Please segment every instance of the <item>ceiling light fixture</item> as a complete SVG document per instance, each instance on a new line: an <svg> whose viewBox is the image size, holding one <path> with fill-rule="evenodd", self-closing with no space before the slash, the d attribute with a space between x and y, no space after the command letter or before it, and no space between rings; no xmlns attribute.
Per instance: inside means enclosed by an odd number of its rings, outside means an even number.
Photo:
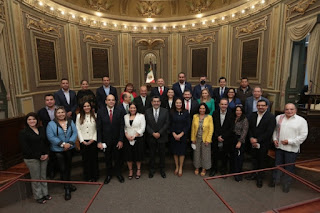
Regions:
<svg viewBox="0 0 320 213"><path fill-rule="evenodd" d="M187 26L183 25L182 28L185 28Z"/></svg>
<svg viewBox="0 0 320 213"><path fill-rule="evenodd" d="M83 21L86 21L86 19L87 18L83 17Z"/></svg>
<svg viewBox="0 0 320 213"><path fill-rule="evenodd" d="M39 1L39 5L42 6L43 6L43 2L41 1Z"/></svg>
<svg viewBox="0 0 320 213"><path fill-rule="evenodd" d="M235 14L233 12L232 17L235 17Z"/></svg>
<svg viewBox="0 0 320 213"><path fill-rule="evenodd" d="M145 26L142 28L145 30L148 28ZM136 25L135 28L136 29L137 29Z"/></svg>
<svg viewBox="0 0 320 213"><path fill-rule="evenodd" d="M103 22L103 25L106 26L107 25L106 22Z"/></svg>
<svg viewBox="0 0 320 213"><path fill-rule="evenodd" d="M166 28L166 26L163 26L164 31Z"/></svg>
<svg viewBox="0 0 320 213"><path fill-rule="evenodd" d="M138 27L134 26L134 30L137 30L137 28ZM143 28L146 29L146 27Z"/></svg>
<svg viewBox="0 0 320 213"><path fill-rule="evenodd" d="M202 18L203 16L203 14L199 13L201 14L197 14L196 17L198 18Z"/></svg>
<svg viewBox="0 0 320 213"><path fill-rule="evenodd" d="M154 20L151 18L147 18L146 21L150 23L151 22Z"/></svg>
<svg viewBox="0 0 320 213"><path fill-rule="evenodd" d="M202 24L205 25L206 23L206 21L203 21Z"/></svg>
<svg viewBox="0 0 320 213"><path fill-rule="evenodd" d="M214 23L215 21L215 19L211 19L213 20L210 22Z"/></svg>
<svg viewBox="0 0 320 213"><path fill-rule="evenodd" d="M255 5L253 5L252 4L251 9L254 9L255 7Z"/></svg>
<svg viewBox="0 0 320 213"><path fill-rule="evenodd" d="M172 28L175 29L176 27L174 24Z"/></svg>
<svg viewBox="0 0 320 213"><path fill-rule="evenodd" d="M225 20L225 19L224 15L221 19L221 20Z"/></svg>
<svg viewBox="0 0 320 213"><path fill-rule="evenodd" d="M265 2L265 0L262 0L261 3L264 4Z"/></svg>
<svg viewBox="0 0 320 213"><path fill-rule="evenodd" d="M152 28L155 30L158 28L155 26Z"/></svg>
<svg viewBox="0 0 320 213"><path fill-rule="evenodd" d="M241 12L243 15L245 12L244 8Z"/></svg>
<svg viewBox="0 0 320 213"><path fill-rule="evenodd" d="M73 13L72 16L73 20L75 17L75 15Z"/></svg>
<svg viewBox="0 0 320 213"><path fill-rule="evenodd" d="M196 26L195 25L195 23L192 23L192 27Z"/></svg>
<svg viewBox="0 0 320 213"><path fill-rule="evenodd" d="M55 9L52 7L50 7L50 10L53 11Z"/></svg>
<svg viewBox="0 0 320 213"><path fill-rule="evenodd" d="M64 15L66 13L63 11L61 11L61 14Z"/></svg>
<svg viewBox="0 0 320 213"><path fill-rule="evenodd" d="M96 24L96 21L94 19L93 23Z"/></svg>
<svg viewBox="0 0 320 213"><path fill-rule="evenodd" d="M114 27L117 27L117 24L114 24Z"/></svg>

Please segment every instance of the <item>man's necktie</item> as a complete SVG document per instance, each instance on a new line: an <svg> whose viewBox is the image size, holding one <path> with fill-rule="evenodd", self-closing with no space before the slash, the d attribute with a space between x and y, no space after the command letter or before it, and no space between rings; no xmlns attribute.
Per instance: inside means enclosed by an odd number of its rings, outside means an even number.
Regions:
<svg viewBox="0 0 320 213"><path fill-rule="evenodd" d="M111 108L110 110L110 114L109 115L110 121L112 124L113 114Z"/></svg>
<svg viewBox="0 0 320 213"><path fill-rule="evenodd" d="M163 93L162 87L160 87L160 95L164 94Z"/></svg>
<svg viewBox="0 0 320 213"><path fill-rule="evenodd" d="M224 91L222 87L221 90L220 97L222 97L224 93Z"/></svg>
<svg viewBox="0 0 320 213"><path fill-rule="evenodd" d="M155 120L157 123L158 119L158 110L156 110L155 113Z"/></svg>
<svg viewBox="0 0 320 213"><path fill-rule="evenodd" d="M126 105L126 113L130 112L129 111L129 105Z"/></svg>
<svg viewBox="0 0 320 213"><path fill-rule="evenodd" d="M190 105L189 102L190 101L187 101L186 110L188 110L190 113L190 106L188 105Z"/></svg>

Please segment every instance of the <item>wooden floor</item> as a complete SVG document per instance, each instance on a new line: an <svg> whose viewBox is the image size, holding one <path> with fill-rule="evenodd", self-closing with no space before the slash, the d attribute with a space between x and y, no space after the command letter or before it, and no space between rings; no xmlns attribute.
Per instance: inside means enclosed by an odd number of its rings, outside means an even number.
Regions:
<svg viewBox="0 0 320 213"><path fill-rule="evenodd" d="M22 175L24 176L25 175L29 173L29 170L24 162L21 163L9 168L8 170L4 171L0 171L0 185L4 184Z"/></svg>

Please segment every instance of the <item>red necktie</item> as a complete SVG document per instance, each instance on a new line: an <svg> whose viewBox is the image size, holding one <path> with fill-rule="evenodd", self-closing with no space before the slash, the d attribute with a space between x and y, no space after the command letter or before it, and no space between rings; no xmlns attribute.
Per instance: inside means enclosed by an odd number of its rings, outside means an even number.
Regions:
<svg viewBox="0 0 320 213"><path fill-rule="evenodd" d="M113 116L112 111L110 108L110 115L109 113L110 122L112 123Z"/></svg>
<svg viewBox="0 0 320 213"><path fill-rule="evenodd" d="M160 95L164 94L163 93L162 87L160 87Z"/></svg>

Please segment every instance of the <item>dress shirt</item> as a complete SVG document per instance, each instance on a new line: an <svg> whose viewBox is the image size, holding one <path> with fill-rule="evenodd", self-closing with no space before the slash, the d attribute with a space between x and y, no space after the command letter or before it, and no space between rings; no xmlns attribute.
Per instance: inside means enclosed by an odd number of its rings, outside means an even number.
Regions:
<svg viewBox="0 0 320 213"><path fill-rule="evenodd" d="M160 90L162 89L162 92L164 92L164 86L161 87L158 87L159 94L161 95L161 93ZM162 88L160 89L160 88Z"/></svg>
<svg viewBox="0 0 320 213"><path fill-rule="evenodd" d="M168 103L171 110L172 106L173 100L168 100Z"/></svg>
<svg viewBox="0 0 320 213"><path fill-rule="evenodd" d="M253 108L252 112L257 112L258 111L257 108L257 103L260 99L261 101L261 95L260 98L258 100L254 98L253 99L253 106L252 110Z"/></svg>
<svg viewBox="0 0 320 213"><path fill-rule="evenodd" d="M77 114L76 125L77 128L79 141L82 142L86 140L92 140L96 141L97 139L97 134L96 123L94 118L91 118L90 114L85 114L85 118L83 124L80 124L80 114L81 113Z"/></svg>
<svg viewBox="0 0 320 213"><path fill-rule="evenodd" d="M179 83L180 87L180 88L182 92L183 93L185 89L185 81L183 84Z"/></svg>
<svg viewBox="0 0 320 213"><path fill-rule="evenodd" d="M157 109L153 108L153 111L154 117L157 123L157 119L159 118L159 108Z"/></svg>
<svg viewBox="0 0 320 213"><path fill-rule="evenodd" d="M146 102L146 97L140 96L143 104L144 107Z"/></svg>
<svg viewBox="0 0 320 213"><path fill-rule="evenodd" d="M110 86L106 87L103 85L104 90L106 95L108 96L110 93Z"/></svg>
<svg viewBox="0 0 320 213"><path fill-rule="evenodd" d="M123 102L123 106L127 114L129 111L129 104Z"/></svg>
<svg viewBox="0 0 320 213"><path fill-rule="evenodd" d="M295 152L295 153L299 152L300 148L300 144L304 142L307 137L308 133L308 125L306 120L302 117L296 114L289 118L287 118L283 113L282 115L278 115L276 118L277 125L274 131L273 136L273 140L278 140L279 144L276 148L284 150L290 152ZM280 142L284 140L288 140L288 145L284 145ZM283 118L281 122L280 121L281 116L283 116Z"/></svg>
<svg viewBox="0 0 320 213"><path fill-rule="evenodd" d="M219 95L222 96L223 96L223 95L225 91L225 87L220 87L219 91Z"/></svg>
<svg viewBox="0 0 320 213"><path fill-rule="evenodd" d="M66 92L63 88L62 90L65 96L67 103L70 104L70 97L69 88Z"/></svg>
<svg viewBox="0 0 320 213"><path fill-rule="evenodd" d="M107 107L108 114L110 117L110 110L112 110L112 116L114 113L114 107L112 108Z"/></svg>
<svg viewBox="0 0 320 213"><path fill-rule="evenodd" d="M227 111L223 112L220 110L220 119L221 127L223 125Z"/></svg>
<svg viewBox="0 0 320 213"><path fill-rule="evenodd" d="M55 117L55 110L56 106L55 105L53 109L48 109L50 108L46 106L46 109L50 118L51 122Z"/></svg>
<svg viewBox="0 0 320 213"><path fill-rule="evenodd" d="M258 112L257 115L258 115L257 118L256 126L258 126L262 118L266 111L262 113L262 114Z"/></svg>
<svg viewBox="0 0 320 213"><path fill-rule="evenodd" d="M200 84L201 90L201 91L206 88L205 85Z"/></svg>

